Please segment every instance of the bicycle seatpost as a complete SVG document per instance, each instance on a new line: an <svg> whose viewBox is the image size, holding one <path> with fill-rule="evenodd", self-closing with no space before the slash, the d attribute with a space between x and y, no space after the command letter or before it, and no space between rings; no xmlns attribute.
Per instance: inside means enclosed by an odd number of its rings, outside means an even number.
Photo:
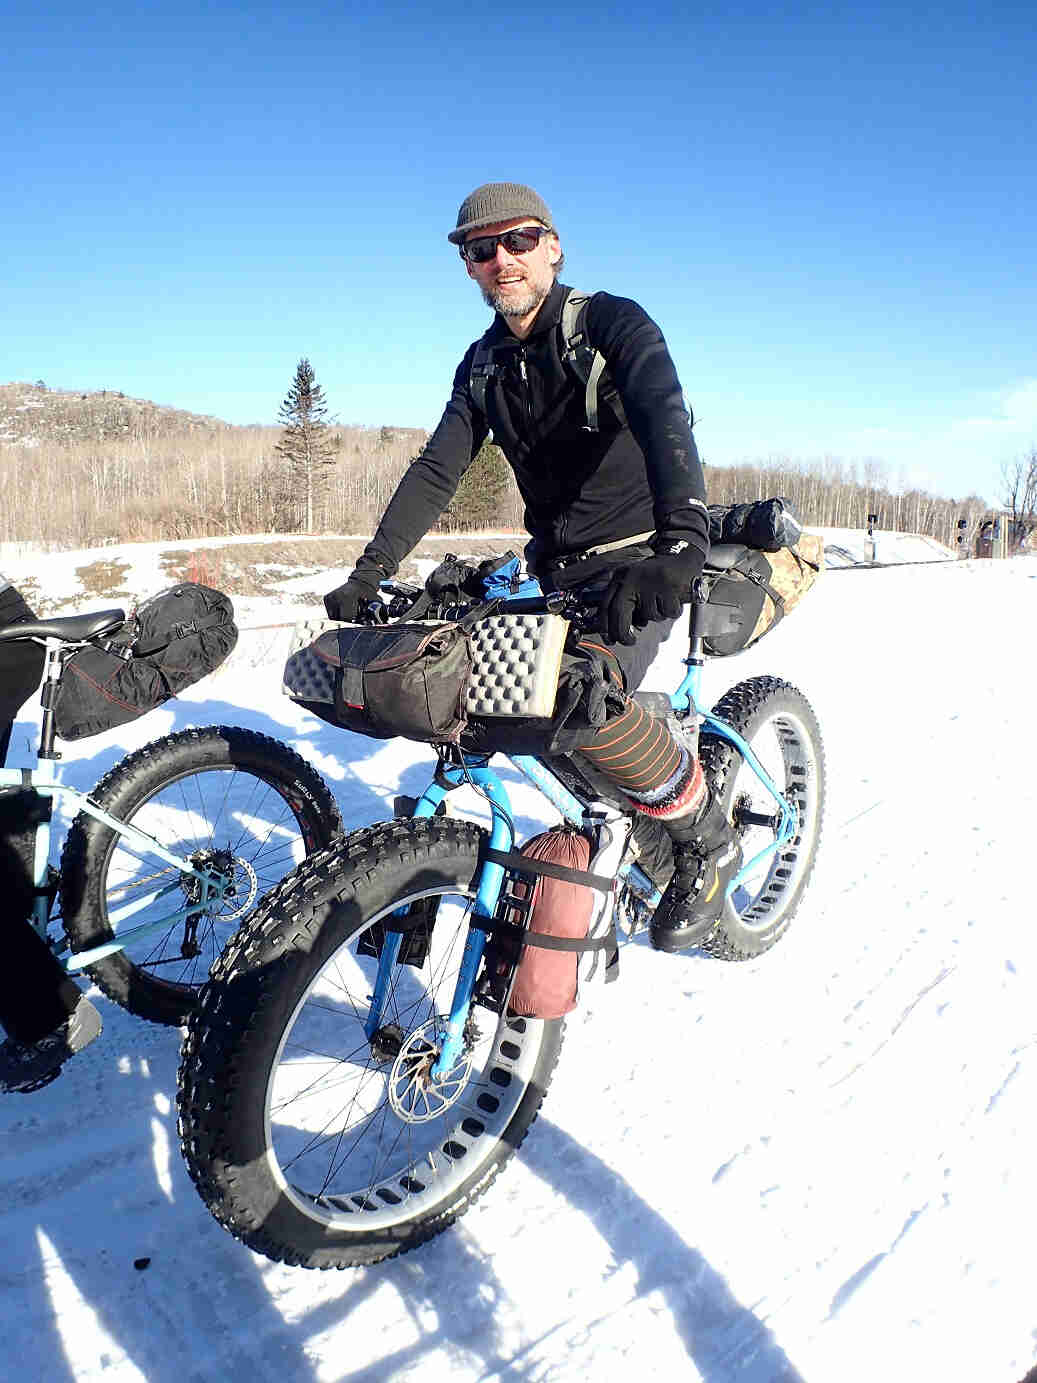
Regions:
<svg viewBox="0 0 1037 1383"><path fill-rule="evenodd" d="M44 676L40 691L40 700L43 711L41 724L40 741L37 757L41 760L59 760L63 755L54 749L55 740L54 705L63 668L62 645L57 639L47 639L45 643L46 657Z"/></svg>
<svg viewBox="0 0 1037 1383"><path fill-rule="evenodd" d="M705 666L704 641L705 613L708 596L708 588L702 577L697 577L692 586L692 595L689 611L689 655L684 661L690 667L701 668Z"/></svg>

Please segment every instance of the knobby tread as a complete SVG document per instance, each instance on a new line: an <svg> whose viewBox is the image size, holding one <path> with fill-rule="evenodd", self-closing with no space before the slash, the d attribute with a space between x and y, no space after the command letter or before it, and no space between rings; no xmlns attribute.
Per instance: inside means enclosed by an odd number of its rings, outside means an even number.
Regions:
<svg viewBox="0 0 1037 1383"><path fill-rule="evenodd" d="M823 824L825 761L823 744L815 713L802 693L787 681L771 676L759 676L738 684L727 692L713 708L713 713L743 735L757 716L772 701L790 700L803 719L811 739L816 759L819 783L818 820L808 865L776 927L763 935L739 927L737 916L730 906L713 931L698 945L702 951L713 958L733 962L749 961L772 946L785 934L799 905L813 869ZM721 797L727 792L742 763L741 755L729 742L706 731L700 737L700 753L704 773L714 794Z"/></svg>
<svg viewBox="0 0 1037 1383"><path fill-rule="evenodd" d="M134 812L143 799L162 789L164 772L168 781L236 761L259 777L264 769L273 781L296 788L300 792L313 838L325 846L341 833L342 821L335 798L321 776L295 750L268 735L239 727L220 725L185 729L151 742L126 756L102 777L90 794L91 801L118 817L124 811ZM76 951L112 938L98 900L103 897L108 852L115 840L112 830L81 812L70 827L61 855L61 909L67 942ZM89 976L110 999L144 1019L174 1026L183 1022L196 1001L196 994L175 994L118 954L89 968Z"/></svg>
<svg viewBox="0 0 1037 1383"><path fill-rule="evenodd" d="M417 1219L371 1232L332 1235L320 1250L302 1250L266 1231L268 1216L255 1202L254 1187L234 1145L240 1121L236 1097L249 1076L252 1040L262 1041L268 1026L283 1023L291 1009L301 971L311 972L364 922L361 914L347 930L327 925L335 913L376 895L380 902L405 893L407 879L417 879L421 867L441 863L440 878L466 887L476 873L480 842L487 834L476 824L447 817L382 822L351 833L307 859L271 891L221 955L202 990L184 1042L178 1082L178 1127L184 1156L194 1184L216 1220L237 1239L274 1260L309 1268L343 1268L381 1261L414 1249L449 1227L482 1195L529 1132L548 1088L562 1038L563 1023L545 1024L548 1066L530 1082L498 1151L457 1188L452 1200Z"/></svg>

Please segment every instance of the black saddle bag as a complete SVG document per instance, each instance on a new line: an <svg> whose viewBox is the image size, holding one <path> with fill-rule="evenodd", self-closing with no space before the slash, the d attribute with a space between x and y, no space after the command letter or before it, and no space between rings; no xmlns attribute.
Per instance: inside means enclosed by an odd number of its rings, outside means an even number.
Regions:
<svg viewBox="0 0 1037 1383"><path fill-rule="evenodd" d="M54 704L55 728L60 738L72 741L99 733L134 720L165 702L218 667L235 646L238 636L231 599L220 592L194 583L181 583L146 600L111 637L78 650L65 664Z"/></svg>

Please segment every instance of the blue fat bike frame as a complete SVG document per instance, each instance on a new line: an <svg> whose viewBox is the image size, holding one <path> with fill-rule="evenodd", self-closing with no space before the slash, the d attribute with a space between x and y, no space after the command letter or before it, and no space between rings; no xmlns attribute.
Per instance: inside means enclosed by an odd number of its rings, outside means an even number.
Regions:
<svg viewBox="0 0 1037 1383"><path fill-rule="evenodd" d="M691 609L691 646L684 678L669 700L674 713L686 719L693 717L710 732L732 744L776 803L779 817L774 840L751 858L726 887L728 898L754 869L796 835L797 816L746 740L721 718L698 709L704 658L701 633L705 591L697 585ZM514 846L513 818L505 785L489 763L491 755L460 752L458 763L440 763L436 778L417 800L411 814L416 819L431 817L450 792L467 783L484 794L491 807L490 849L508 853ZM484 926L469 927L449 1013L442 1031L440 1053L431 1070L432 1080L443 1080L462 1057L463 1035L488 934ZM588 805L568 790L542 759L524 755L506 755L512 765L558 809L565 820L578 827L588 824ZM370 1040L379 1030L404 934L386 926L365 1032ZM472 915L488 923L496 912L505 875L503 866L484 860L479 867ZM633 862L623 862L616 877L652 908L662 896L650 878Z"/></svg>
<svg viewBox="0 0 1037 1383"><path fill-rule="evenodd" d="M166 849L150 835L104 811L92 801L87 793L58 781L53 710L53 690L61 676L63 652L68 648L60 639L45 639L46 663L42 692L43 716L35 769L0 768L0 787L30 787L53 802L62 800L104 824L119 836L122 844L140 860L152 857L176 871L172 878L119 909L109 910L108 919L118 936L114 940L74 953L66 941L57 942L49 937L50 910L49 863L52 835L50 815L36 826L33 875L36 894L30 921L41 937L51 946L67 973L75 973L124 949L132 941L202 915L209 906L223 897L227 885L217 871L196 868L187 860ZM198 881L199 899L146 923L120 930L120 925L162 897L180 891L188 878Z"/></svg>

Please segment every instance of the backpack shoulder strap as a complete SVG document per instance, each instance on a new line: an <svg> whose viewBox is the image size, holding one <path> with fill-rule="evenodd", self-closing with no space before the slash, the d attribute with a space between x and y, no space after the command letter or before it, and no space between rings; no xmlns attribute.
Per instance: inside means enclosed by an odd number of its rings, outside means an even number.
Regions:
<svg viewBox="0 0 1037 1383"><path fill-rule="evenodd" d="M469 381L469 391L477 409L485 416L487 392L489 381L497 372L498 368L494 360L493 349L488 340L488 331L477 342L470 368Z"/></svg>
<svg viewBox="0 0 1037 1383"><path fill-rule="evenodd" d="M563 348L562 359L572 367L585 386L585 430L595 432L599 431L598 414L598 393L600 380L606 368L605 357L590 343L585 326L586 309L592 294L571 289L563 306L560 323ZM620 401L617 397L609 403L620 421L626 422Z"/></svg>
<svg viewBox="0 0 1037 1383"><path fill-rule="evenodd" d="M569 291L562 309L561 320L562 335L566 350L571 350L584 343L583 320L586 306L592 295L574 289Z"/></svg>

